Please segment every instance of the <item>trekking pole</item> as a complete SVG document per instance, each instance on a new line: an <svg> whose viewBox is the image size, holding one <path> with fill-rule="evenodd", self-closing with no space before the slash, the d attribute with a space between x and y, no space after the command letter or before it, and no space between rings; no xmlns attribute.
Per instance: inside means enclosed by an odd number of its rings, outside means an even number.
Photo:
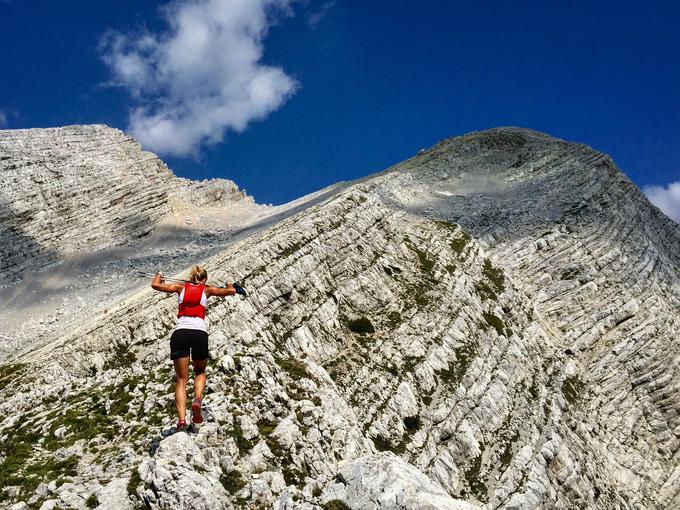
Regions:
<svg viewBox="0 0 680 510"><path fill-rule="evenodd" d="M174 283L190 283L190 281L188 280L172 277L164 276L163 275L162 280ZM141 278L155 278L155 274L140 273L137 275Z"/></svg>
<svg viewBox="0 0 680 510"><path fill-rule="evenodd" d="M162 278L163 280L175 282L188 282L188 280L180 279L181 278L169 277L164 275ZM156 274L144 273L140 272L139 274L138 272L138 277L143 278L155 278Z"/></svg>
<svg viewBox="0 0 680 510"><path fill-rule="evenodd" d="M187 283L190 281L186 280L177 278L163 276L162 279L162 280L175 283Z"/></svg>

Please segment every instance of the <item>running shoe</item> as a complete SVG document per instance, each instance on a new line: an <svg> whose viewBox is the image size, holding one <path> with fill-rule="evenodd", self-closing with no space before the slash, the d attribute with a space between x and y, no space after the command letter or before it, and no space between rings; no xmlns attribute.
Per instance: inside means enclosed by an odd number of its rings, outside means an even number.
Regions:
<svg viewBox="0 0 680 510"><path fill-rule="evenodd" d="M191 408L192 412L192 423L195 424L199 424L199 425L203 423L202 410L202 397L196 397L193 401Z"/></svg>
<svg viewBox="0 0 680 510"><path fill-rule="evenodd" d="M187 425L185 421L179 421L177 424L176 428L176 432L187 432Z"/></svg>

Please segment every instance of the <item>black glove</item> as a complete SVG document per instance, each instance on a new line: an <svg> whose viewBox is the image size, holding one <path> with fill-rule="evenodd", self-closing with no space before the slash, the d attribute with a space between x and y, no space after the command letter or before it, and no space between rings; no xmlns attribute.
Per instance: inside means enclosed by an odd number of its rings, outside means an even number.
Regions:
<svg viewBox="0 0 680 510"><path fill-rule="evenodd" d="M235 290L237 294L239 294L245 297L247 297L247 293L246 291L239 283L235 282L232 285L232 286Z"/></svg>

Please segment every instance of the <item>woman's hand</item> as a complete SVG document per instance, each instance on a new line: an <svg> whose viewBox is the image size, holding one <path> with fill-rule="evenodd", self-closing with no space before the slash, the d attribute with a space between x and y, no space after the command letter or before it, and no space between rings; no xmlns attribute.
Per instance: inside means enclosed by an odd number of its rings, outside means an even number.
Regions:
<svg viewBox="0 0 680 510"><path fill-rule="evenodd" d="M245 290L239 283L235 282L232 285L232 286L237 294L239 294L245 297L247 297L247 293Z"/></svg>
<svg viewBox="0 0 680 510"><path fill-rule="evenodd" d="M152 281L151 286L154 290L170 293L179 293L183 290L183 285L179 283L168 284L164 283L163 274L162 272L158 271Z"/></svg>

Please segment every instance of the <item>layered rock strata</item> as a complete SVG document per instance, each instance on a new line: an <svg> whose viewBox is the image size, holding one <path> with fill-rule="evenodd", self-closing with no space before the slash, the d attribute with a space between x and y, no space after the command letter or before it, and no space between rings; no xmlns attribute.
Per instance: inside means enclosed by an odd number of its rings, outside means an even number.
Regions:
<svg viewBox="0 0 680 510"><path fill-rule="evenodd" d="M203 262L217 281L241 280L250 291L249 299L210 300L211 360L206 401L207 422L196 434L164 436L172 430L174 406L167 342L174 323L175 299L144 288L61 337L19 355L28 363L3 365L0 435L4 447L3 482L10 500L84 508L89 498L157 508L274 508L279 509L370 508L675 508L680 498L678 451L678 333L680 329L679 227L659 213L604 156L586 147L513 127L448 140L402 164L343 189L319 203L239 241ZM16 392L18 380L28 391Z"/></svg>
<svg viewBox="0 0 680 510"><path fill-rule="evenodd" d="M197 183L175 177L157 156L143 150L137 142L120 131L101 125L46 129L12 130L0 131L0 237L3 241L0 247L0 278L4 279L18 275L23 271L39 269L59 261L69 255L100 250L113 246L122 246L149 235L180 201L185 200L196 205L222 205L248 199L231 181L219 180Z"/></svg>

